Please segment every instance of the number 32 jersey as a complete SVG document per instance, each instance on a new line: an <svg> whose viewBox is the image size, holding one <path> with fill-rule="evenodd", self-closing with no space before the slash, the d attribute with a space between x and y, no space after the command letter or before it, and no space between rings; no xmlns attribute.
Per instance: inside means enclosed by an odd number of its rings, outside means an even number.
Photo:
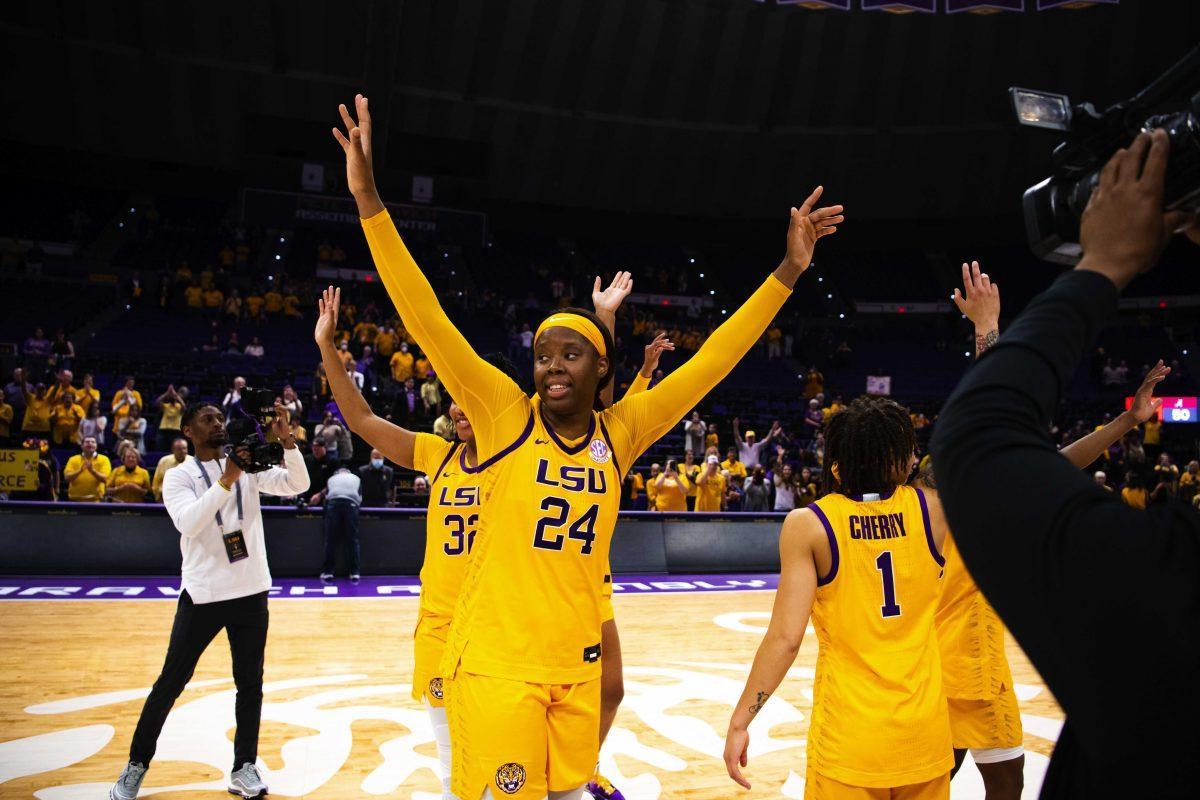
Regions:
<svg viewBox="0 0 1200 800"><path fill-rule="evenodd" d="M809 506L824 525L833 557L828 575L819 576L812 615L819 646L808 748L809 766L821 774L848 785L877 788L902 786L931 780L949 772L954 763L947 705L944 694L934 619L941 595L944 560L935 547L926 498L918 488L900 485L891 496L856 498L833 493Z"/></svg>
<svg viewBox="0 0 1200 800"><path fill-rule="evenodd" d="M417 432L414 450L414 469L429 476L430 493L426 523L426 541L421 572L420 616L439 618L439 624L449 624L454 612L475 538L479 512L479 487L481 472L463 467L465 446L460 442L449 442L439 436Z"/></svg>
<svg viewBox="0 0 1200 800"><path fill-rule="evenodd" d="M620 502L621 475L603 415L594 412L589 430L579 441L564 441L541 419L539 398L534 397L527 427L515 441L482 464L481 501L486 507L459 600L442 667L443 675L453 676L458 668L473 673L536 683L568 684L587 681L600 676L601 593Z"/></svg>

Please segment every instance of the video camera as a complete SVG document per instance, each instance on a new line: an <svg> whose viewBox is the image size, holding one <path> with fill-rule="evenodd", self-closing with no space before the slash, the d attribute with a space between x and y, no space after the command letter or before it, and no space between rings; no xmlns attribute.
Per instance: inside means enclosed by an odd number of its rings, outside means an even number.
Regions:
<svg viewBox="0 0 1200 800"><path fill-rule="evenodd" d="M278 466L283 457L283 446L278 442L266 442L264 431L270 425L275 416L275 394L268 390L247 388L241 389L239 402L231 410L226 429L230 442L227 446L227 456L245 473L256 473ZM249 460L240 457L237 452L239 448L249 449Z"/></svg>
<svg viewBox="0 0 1200 800"><path fill-rule="evenodd" d="M1200 47L1196 48L1138 94L1099 113L1090 102L1071 106L1068 96L1014 87L1009 92L1019 124L1067 132L1067 137L1052 153L1054 168L1052 176L1024 191L1023 208L1028 238L1034 253L1044 260L1068 265L1077 263L1083 254L1079 242L1081 216L1097 183L1101 169L1117 150L1128 145L1142 131L1164 128L1170 139L1170 152L1165 184L1164 210L1197 211L1200 207ZM1179 104L1185 102L1185 109L1162 114L1163 106Z"/></svg>

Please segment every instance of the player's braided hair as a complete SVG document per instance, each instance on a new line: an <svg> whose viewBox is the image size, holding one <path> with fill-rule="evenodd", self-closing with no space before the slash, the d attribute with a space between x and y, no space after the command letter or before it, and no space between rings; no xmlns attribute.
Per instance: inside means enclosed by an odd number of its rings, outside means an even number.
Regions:
<svg viewBox="0 0 1200 800"><path fill-rule="evenodd" d="M601 398L601 392L613 379L615 368L615 343L612 335L608 328L593 311L573 307L561 309L558 313L567 313L582 316L590 320L599 330L603 338L607 355L609 359L609 371L600 381L597 387L593 405L594 410L603 411L605 406Z"/></svg>
<svg viewBox="0 0 1200 800"><path fill-rule="evenodd" d="M825 461L824 482L826 490L848 495L861 495L871 493L887 494L894 490L898 482L897 477L907 466L916 448L915 434L907 408L887 398L864 396L855 400L831 418L825 429ZM837 477L832 474L836 465Z"/></svg>

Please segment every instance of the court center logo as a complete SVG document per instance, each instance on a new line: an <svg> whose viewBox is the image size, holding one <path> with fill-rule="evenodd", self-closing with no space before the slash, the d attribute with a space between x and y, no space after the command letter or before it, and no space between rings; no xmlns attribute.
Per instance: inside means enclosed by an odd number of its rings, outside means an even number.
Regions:
<svg viewBox="0 0 1200 800"><path fill-rule="evenodd" d="M526 770L520 763L510 762L504 764L497 769L495 779L496 786L506 794L514 794L522 788L526 781Z"/></svg>
<svg viewBox="0 0 1200 800"><path fill-rule="evenodd" d="M605 464L612 458L607 444L602 439L593 439L589 446L589 454L593 462L599 464Z"/></svg>
<svg viewBox="0 0 1200 800"><path fill-rule="evenodd" d="M433 677L428 684L428 691L431 696L436 699L441 700L444 698L443 687L443 679L440 677Z"/></svg>

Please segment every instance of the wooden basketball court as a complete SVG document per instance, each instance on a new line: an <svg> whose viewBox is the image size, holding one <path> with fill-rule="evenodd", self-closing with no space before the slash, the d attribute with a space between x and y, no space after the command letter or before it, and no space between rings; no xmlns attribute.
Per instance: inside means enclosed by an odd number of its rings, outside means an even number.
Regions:
<svg viewBox="0 0 1200 800"><path fill-rule="evenodd" d="M745 793L727 778L721 758L726 727L771 608L774 591L732 591L701 594L662 593L614 598L624 651L626 698L603 754L603 770L630 800L665 798L802 798L805 742L816 653L815 636L807 638L791 675L751 728L752 745L748 775L754 788ZM416 598L273 598L260 752L272 795L323 798L378 796L437 800L436 749L423 710L409 695ZM0 796L66 800L103 797L123 765L141 704L162 663L175 605L174 600L7 600L0 607ZM233 692L227 643L221 634L207 652L168 721L142 794L161 798L223 797L232 754ZM1036 796L1063 714L1026 658L1010 639L1009 652L1026 727L1026 797ZM969 762L953 784L953 798L983 798L982 784Z"/></svg>

